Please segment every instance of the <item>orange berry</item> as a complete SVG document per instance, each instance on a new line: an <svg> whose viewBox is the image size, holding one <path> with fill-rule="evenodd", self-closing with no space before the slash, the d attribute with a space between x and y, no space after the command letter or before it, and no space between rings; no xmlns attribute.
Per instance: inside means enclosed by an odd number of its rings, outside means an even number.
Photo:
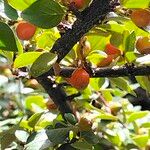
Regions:
<svg viewBox="0 0 150 150"><path fill-rule="evenodd" d="M23 22L25 21L21 22L17 25L16 30L17 35L20 40L28 40L32 38L35 33L36 29L36 26L33 25L27 22Z"/></svg>
<svg viewBox="0 0 150 150"><path fill-rule="evenodd" d="M136 26L141 27L145 27L149 25L150 23L150 11L149 11L145 9L140 9L133 11L131 14L131 19L135 24Z"/></svg>
<svg viewBox="0 0 150 150"><path fill-rule="evenodd" d="M61 0L63 4L67 6L68 5L72 3L74 3L74 4L77 9L83 9L88 6L88 5L90 2L90 0Z"/></svg>
<svg viewBox="0 0 150 150"><path fill-rule="evenodd" d="M119 56L120 54L121 56L121 51L117 48L111 44L110 43L106 45L105 50L105 51L107 55L111 55L115 54Z"/></svg>
<svg viewBox="0 0 150 150"><path fill-rule="evenodd" d="M137 40L136 44L136 48L138 51L139 52L142 54L150 54L150 37L141 37Z"/></svg>
<svg viewBox="0 0 150 150"><path fill-rule="evenodd" d="M71 76L68 80L69 83L74 87L79 90L83 90L84 89L88 86L90 77L88 73L82 68L77 68L72 74Z"/></svg>

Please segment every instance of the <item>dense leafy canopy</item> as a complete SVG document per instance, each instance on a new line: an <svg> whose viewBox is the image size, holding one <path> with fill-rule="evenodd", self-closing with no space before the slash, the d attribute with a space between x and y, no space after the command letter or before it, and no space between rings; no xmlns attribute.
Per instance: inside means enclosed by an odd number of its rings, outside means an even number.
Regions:
<svg viewBox="0 0 150 150"><path fill-rule="evenodd" d="M89 150L112 149L116 150L143 149L150 150L150 75L141 76L139 72L138 76L132 76L131 71L127 77L116 75L116 77L111 77L111 72L109 77L93 77L95 73L92 69L102 69L119 68L123 66L129 68L134 66L139 67L146 66L149 70L150 60L150 12L149 8L150 0L123 0L117 1L117 5L111 6L113 10L103 17L100 23L96 25L80 39L63 59L59 64L58 60L64 52L54 53L50 51L59 38L63 38L64 35L72 30L72 27L76 20L83 20L81 15L84 8L89 6L95 1L88 2L79 11L74 7L75 5L68 0L0 0L0 127L0 149L4 150L5 148L15 149L38 150L51 150L56 149L61 150ZM16 28L21 21L32 23L36 28L36 33L28 40L20 40L16 33ZM55 93L59 95L59 91L55 92L55 90L63 90L64 94L63 101L66 97L67 103L71 108L73 113L68 113L62 114L59 108L62 102L53 101ZM146 11L146 25L140 26L131 17L132 13L139 10ZM81 68L85 70L87 75L78 73L73 80L73 74L68 73L69 68L77 69ZM48 75L43 81L41 77L44 74ZM45 82L43 87L36 81ZM136 42L142 38L142 44ZM64 74L60 71L67 68ZM54 94L51 98L49 96L52 91ZM68 45L68 41L64 41L64 45ZM45 85L51 85L53 83L51 88ZM68 40L73 40L69 37Z"/></svg>

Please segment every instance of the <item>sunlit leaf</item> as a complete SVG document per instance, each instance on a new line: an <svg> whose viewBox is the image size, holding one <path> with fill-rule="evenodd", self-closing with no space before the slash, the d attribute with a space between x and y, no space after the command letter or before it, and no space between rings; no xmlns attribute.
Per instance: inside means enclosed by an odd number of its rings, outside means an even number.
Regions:
<svg viewBox="0 0 150 150"><path fill-rule="evenodd" d="M38 57L31 67L30 72L32 76L36 77L41 75L49 70L56 61L57 59L57 55L52 53L44 53Z"/></svg>
<svg viewBox="0 0 150 150"><path fill-rule="evenodd" d="M41 52L28 52L24 53L20 55L15 59L14 63L14 67L16 68L20 68L25 66L30 65L43 53Z"/></svg>
<svg viewBox="0 0 150 150"><path fill-rule="evenodd" d="M141 118L142 118L149 114L149 111L141 111L139 112L135 112L131 114L128 118L128 121L129 123Z"/></svg>
<svg viewBox="0 0 150 150"><path fill-rule="evenodd" d="M59 24L60 20L61 21L64 14L64 10L62 8L56 1L52 0L40 0L33 3L33 4L23 11L21 15L23 19L39 27L44 28L50 28L54 27Z"/></svg>
<svg viewBox="0 0 150 150"><path fill-rule="evenodd" d="M36 1L37 0L8 0L8 3L14 8L21 11L25 9L31 5L32 3Z"/></svg>

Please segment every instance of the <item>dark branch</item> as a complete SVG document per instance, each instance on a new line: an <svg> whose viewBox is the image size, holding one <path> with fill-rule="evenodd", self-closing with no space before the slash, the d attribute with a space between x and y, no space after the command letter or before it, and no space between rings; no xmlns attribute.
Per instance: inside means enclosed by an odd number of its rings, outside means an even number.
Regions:
<svg viewBox="0 0 150 150"><path fill-rule="evenodd" d="M101 68L91 69L93 70L92 72L94 73L89 73L91 77L116 77L133 76L141 76L150 75L150 66L121 66L123 67L119 67L115 68L117 67L112 68L104 67L106 68ZM61 69L60 76L65 77L70 77L72 73L75 69L76 68L70 67L66 67ZM51 73L53 72L47 72L47 75L52 75Z"/></svg>
<svg viewBox="0 0 150 150"><path fill-rule="evenodd" d="M61 38L56 41L51 50L51 52L59 54L58 55L58 62L59 62L65 57L75 44L79 41L82 36L86 33L93 27L101 21L102 21L107 14L110 10L109 1L111 0L93 0L93 3L82 12L81 11L82 21L81 19L77 19L72 27L72 29L67 31Z"/></svg>

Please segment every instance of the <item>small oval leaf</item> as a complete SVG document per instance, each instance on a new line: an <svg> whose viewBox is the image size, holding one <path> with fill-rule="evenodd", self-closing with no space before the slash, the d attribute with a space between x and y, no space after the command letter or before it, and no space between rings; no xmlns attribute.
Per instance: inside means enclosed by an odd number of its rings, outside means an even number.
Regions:
<svg viewBox="0 0 150 150"><path fill-rule="evenodd" d="M5 1L4 2L4 11L8 18L9 18L13 20L17 20L18 16L18 14L16 10Z"/></svg>
<svg viewBox="0 0 150 150"><path fill-rule="evenodd" d="M17 45L16 42L15 37L12 30L11 29L8 25L2 22L0 22L0 49L2 50L11 51L15 52L18 51Z"/></svg>
<svg viewBox="0 0 150 150"><path fill-rule="evenodd" d="M40 113L37 113L31 116L28 121L28 125L33 128L34 128L37 123L41 117L43 113L44 112Z"/></svg>
<svg viewBox="0 0 150 150"><path fill-rule="evenodd" d="M148 116L149 111L141 111L139 112L135 112L130 115L128 119L128 123L132 122L138 119L145 117L147 114Z"/></svg>
<svg viewBox="0 0 150 150"><path fill-rule="evenodd" d="M50 28L54 27L59 24L60 20L61 21L64 14L64 10L62 8L56 1L52 0L40 0L35 2L21 13L22 18L27 21L39 27L44 28Z"/></svg>
<svg viewBox="0 0 150 150"><path fill-rule="evenodd" d="M32 3L36 1L37 0L7 0L10 5L17 10L20 10L21 11L25 9L31 5Z"/></svg>
<svg viewBox="0 0 150 150"><path fill-rule="evenodd" d="M41 52L28 52L24 53L20 55L15 59L14 63L14 67L17 68L23 67L29 65L30 65L43 53Z"/></svg>
<svg viewBox="0 0 150 150"><path fill-rule="evenodd" d="M52 53L46 52L48 53L44 53L38 57L31 67L30 72L32 76L36 77L41 75L49 70L56 61L57 59L57 55Z"/></svg>

